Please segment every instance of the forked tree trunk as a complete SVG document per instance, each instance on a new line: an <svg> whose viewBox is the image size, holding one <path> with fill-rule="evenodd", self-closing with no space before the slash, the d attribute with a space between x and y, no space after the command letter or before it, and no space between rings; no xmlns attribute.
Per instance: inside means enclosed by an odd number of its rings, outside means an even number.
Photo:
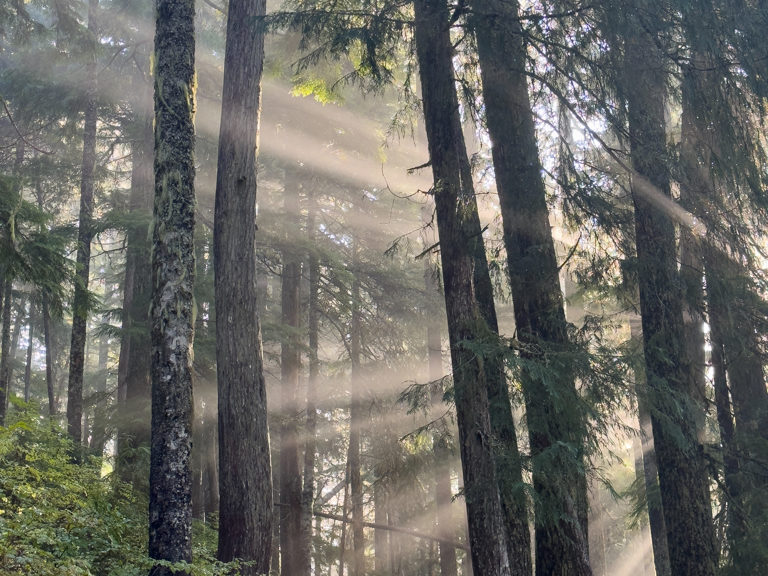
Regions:
<svg viewBox="0 0 768 576"><path fill-rule="evenodd" d="M67 414L68 432L77 446L82 442L83 389L86 336L89 307L89 298L88 291L91 253L91 243L93 236L94 173L96 158L96 140L98 105L97 100L97 63L94 55L86 67L85 115L83 133L83 149L80 194L80 202L75 284L72 311L72 327L69 368ZM98 38L96 15L98 8L98 0L88 0L88 34L95 42Z"/></svg>
<svg viewBox="0 0 768 576"><path fill-rule="evenodd" d="M666 81L663 63L653 25L642 15L653 14L652 2L637 0L628 14L625 38L625 75L633 84L627 89L629 128L633 174L632 183L641 311L649 405L659 472L659 481L666 525L671 571L676 576L713 576L715 572L714 536L707 478L696 432L694 402L690 395L683 325L683 302L678 275L674 224L669 216L654 205L645 191L652 187L653 193L670 197L669 177L665 162L667 156L664 108Z"/></svg>
<svg viewBox="0 0 768 576"><path fill-rule="evenodd" d="M256 287L256 201L257 189L256 168L264 47L266 0L231 0L228 12L215 208L214 239L215 293L218 391L219 467L220 504L218 558L226 562L238 558L250 563L242 569L243 576L255 576L269 572L273 516L273 496L267 416L267 403Z"/></svg>
<svg viewBox="0 0 768 576"><path fill-rule="evenodd" d="M488 330L475 296L474 271L481 237L477 229L474 191L469 171L462 168L468 164L462 133L454 81L448 7L444 0L414 0L415 36L422 88L422 97L433 179L453 370L455 395L473 565L476 573L490 576L510 574L510 560L507 545L509 535L500 497L492 445L487 440L492 435L487 382L481 359L466 346L467 342L475 341Z"/></svg>
<svg viewBox="0 0 768 576"><path fill-rule="evenodd" d="M172 562L192 561L191 522L191 472L190 468L193 408L192 385L193 316L195 195L194 186L195 41L194 30L195 0L158 0L156 10L155 54L155 194L152 262L151 356L152 405L148 550L150 558ZM173 573L169 567L154 566L150 576L169 576Z"/></svg>
<svg viewBox="0 0 768 576"><path fill-rule="evenodd" d="M516 2L489 1L473 3L472 24L476 34L485 108L492 149L494 168L501 209L508 268L518 337L524 346L521 353L528 362L545 361L557 372L545 381L532 370L524 370L522 378L533 463L533 483L537 494L536 525L536 574L590 574L586 528L586 483L582 460L582 424L578 408L579 402L568 360L558 360L557 355L568 350L568 337L554 244L549 223L545 189L541 176L536 137L525 72L526 58ZM530 560L517 566L518 573L531 573ZM546 360L529 350L548 350Z"/></svg>

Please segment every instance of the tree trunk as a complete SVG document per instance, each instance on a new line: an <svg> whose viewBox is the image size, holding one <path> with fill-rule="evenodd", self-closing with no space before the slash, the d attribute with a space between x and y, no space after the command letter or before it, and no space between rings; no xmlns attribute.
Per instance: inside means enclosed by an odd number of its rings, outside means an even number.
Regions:
<svg viewBox="0 0 768 576"><path fill-rule="evenodd" d="M648 396L644 365L640 364L634 368L635 388L635 394L637 399L638 419L640 427L640 435L644 489L647 504L651 539L656 576L671 576L669 558L666 527L659 489L658 472L651 419L648 403ZM631 339L637 346L642 347L642 336L640 320L632 318L630 322Z"/></svg>
<svg viewBox="0 0 768 576"><path fill-rule="evenodd" d="M686 356L683 325L683 300L678 276L674 225L669 216L654 205L645 191L652 186L654 194L670 197L669 177L665 163L667 157L664 106L666 82L662 57L655 36L655 25L632 14L652 14L652 8L643 0L638 0L632 11L628 11L625 39L625 76L631 83L627 90L629 129L633 172L632 193L635 210L635 237L637 250L640 299L649 405L659 472L659 481L667 533L671 571L676 576L709 576L715 573L715 547L707 478L696 431L694 402L689 393L688 371L689 361Z"/></svg>
<svg viewBox="0 0 768 576"><path fill-rule="evenodd" d="M17 358L21 330L26 318L26 309L23 297L18 301L18 307L12 332L9 357L8 376L7 375L8 389L6 399L6 409L7 411L12 390L11 387L14 381L14 377L13 373Z"/></svg>
<svg viewBox="0 0 768 576"><path fill-rule="evenodd" d="M57 412L57 406L54 389L54 367L53 340L51 330L51 318L48 293L44 288L42 294L42 307L45 353L46 386L48 395L49 415L51 417L55 416Z"/></svg>
<svg viewBox="0 0 768 576"><path fill-rule="evenodd" d="M263 62L265 0L233 0L229 3L215 206L214 247L218 401L220 513L218 559L226 562L238 557L251 563L242 569L245 576L264 574L269 571L273 516L271 468L267 419L267 404L256 290L256 162Z"/></svg>
<svg viewBox="0 0 768 576"><path fill-rule="evenodd" d="M439 542L439 559L441 576L457 576L456 550L453 546L446 544L445 540L452 539L453 526L451 507L453 497L451 489L450 464L451 454L445 434L441 431L435 431L432 438L433 448L436 514L438 535L445 539ZM428 303L425 307L427 314L427 343L428 377L434 388L432 399L433 406L440 406L443 401L443 391L442 380L444 376L443 369L441 324L437 313L430 304L436 299L439 292L439 284L436 276L438 270L431 258L425 260L425 294ZM434 385L438 380L442 381L440 386Z"/></svg>
<svg viewBox="0 0 768 576"><path fill-rule="evenodd" d="M352 275L354 275L351 294L352 304L352 313L350 329L351 387L350 404L350 424L348 458L349 469L353 540L353 560L350 576L363 576L365 572L365 545L363 525L363 488L361 474L361 437L363 421L361 390L363 386L362 377L360 366L361 360L361 336L360 285L357 267L358 260L357 256L358 244L355 238L352 249L353 253Z"/></svg>
<svg viewBox="0 0 768 576"><path fill-rule="evenodd" d="M152 260L151 361L152 401L149 520L149 558L173 562L191 561L191 476L190 467L193 408L192 381L195 193L194 188L194 151L195 73L194 0L158 0L156 10L155 56L155 192ZM170 576L172 572L168 567L154 566L150 576Z"/></svg>
<svg viewBox="0 0 768 576"><path fill-rule="evenodd" d="M107 392L108 384L108 369L109 339L107 334L102 334L99 341L98 358L98 381L95 393L94 414L90 447L91 453L100 458L103 454L105 446L108 439L107 434L107 426L108 424L107 413L109 405Z"/></svg>
<svg viewBox="0 0 768 576"><path fill-rule="evenodd" d="M501 208L505 242L518 337L528 350L543 348L552 352L547 357L550 364L554 355L557 373L546 383L526 369L522 375L533 464L533 481L539 501L536 517L536 574L590 574L585 514L586 484L582 459L582 421L578 408L579 402L571 371L565 362L557 360L557 353L567 351L568 340L554 244L549 224L544 184L541 178L537 144L525 73L526 56L518 16L518 4L495 0L489 3L474 2L472 23L476 33L485 107ZM568 445L577 457L556 453ZM523 350L522 354L530 362L541 357ZM519 569L530 571L530 564ZM570 519L568 510L577 514ZM542 466L544 460L555 463Z"/></svg>
<svg viewBox="0 0 768 576"><path fill-rule="evenodd" d="M34 313L34 304L30 299L30 310L28 324L28 342L26 356L24 379L24 401L28 403L30 401L32 368L32 364L34 329L34 324L36 320Z"/></svg>
<svg viewBox="0 0 768 576"><path fill-rule="evenodd" d="M86 68L87 83L85 97L85 113L83 135L83 149L80 194L79 222L74 293L68 388L67 416L68 432L77 446L82 440L83 392L83 383L85 360L85 351L89 301L88 291L91 251L91 243L93 236L94 171L96 159L96 138L98 109L97 96L97 63L94 55ZM88 33L90 38L97 42L98 36L96 14L98 7L98 0L88 0Z"/></svg>
<svg viewBox="0 0 768 576"><path fill-rule="evenodd" d="M5 277L3 298L2 301L2 331L0 357L0 426L6 426L7 401L9 393L10 377L10 373L11 325L12 291L13 280L10 274L6 274Z"/></svg>
<svg viewBox="0 0 768 576"><path fill-rule="evenodd" d="M152 87L149 80L150 57L149 50L140 47L136 58L142 65L135 78L137 98L134 107L133 129L137 132L132 147L132 166L129 210L137 221L128 230L126 236L127 248L123 303L123 322L118 377L118 413L117 468L119 476L136 487L143 486L145 482L139 450L150 444L151 381L150 374L151 340L149 317L151 294L151 253L148 238L148 227L143 218L151 213L154 184L153 157L154 138L151 111Z"/></svg>
<svg viewBox="0 0 768 576"><path fill-rule="evenodd" d="M281 409L280 444L281 448L280 463L280 532L281 574L285 576L301 576L301 505L302 491L300 466L298 418L300 412L298 402L300 367L300 300L301 258L288 244L289 236L300 228L299 217L299 177L292 171L287 170L285 178L284 209L288 226L295 226L292 231L285 230L285 245L282 251L282 292L281 300L282 322L286 332L281 343Z"/></svg>
<svg viewBox="0 0 768 576"><path fill-rule="evenodd" d="M477 244L483 242L472 214L476 212L474 192L465 149L454 82L448 8L444 0L414 0L415 36L422 88L422 97L433 178L453 370L455 397L473 564L475 572L487 576L509 574L511 569L507 544L509 536L499 492L492 445L488 384L481 360L466 346L466 342L476 341L487 329L479 306L474 296L475 285L474 274Z"/></svg>
<svg viewBox="0 0 768 576"><path fill-rule="evenodd" d="M320 365L318 357L319 339L319 261L315 245L316 240L317 208L316 191L309 189L308 194L309 206L308 210L307 227L308 244L310 248L308 265L309 285L308 319L309 371L307 383L304 463L302 496L301 545L301 557L299 563L299 573L304 576L311 576L312 526L312 515L314 496L317 420L317 389Z"/></svg>

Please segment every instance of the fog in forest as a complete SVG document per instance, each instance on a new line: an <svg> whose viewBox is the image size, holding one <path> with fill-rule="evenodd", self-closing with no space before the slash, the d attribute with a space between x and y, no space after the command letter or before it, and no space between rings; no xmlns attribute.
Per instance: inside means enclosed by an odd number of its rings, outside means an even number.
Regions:
<svg viewBox="0 0 768 576"><path fill-rule="evenodd" d="M766 274L768 10L761 2L704 0L460 0L0 0L0 491L0 574L77 575L496 576L759 576L768 560L768 287Z"/></svg>

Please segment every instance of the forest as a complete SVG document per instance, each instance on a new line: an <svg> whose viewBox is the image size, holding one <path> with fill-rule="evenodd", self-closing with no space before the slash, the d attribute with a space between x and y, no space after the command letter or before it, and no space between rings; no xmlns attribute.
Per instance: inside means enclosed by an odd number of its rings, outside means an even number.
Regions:
<svg viewBox="0 0 768 576"><path fill-rule="evenodd" d="M0 0L0 575L71 576L258 576L762 576L768 573L768 164L768 4L760 0L127 0Z"/></svg>

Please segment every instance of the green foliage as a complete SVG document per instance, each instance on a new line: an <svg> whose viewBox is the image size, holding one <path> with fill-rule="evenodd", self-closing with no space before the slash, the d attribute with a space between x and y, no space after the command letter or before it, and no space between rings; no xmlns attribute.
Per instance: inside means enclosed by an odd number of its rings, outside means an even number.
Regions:
<svg viewBox="0 0 768 576"><path fill-rule="evenodd" d="M91 457L81 465L73 463L71 441L59 427L38 415L38 407L13 400L16 410L11 413L13 421L5 428L0 428L0 574L31 574L37 576L136 576L146 574L153 563L146 557L147 523L145 498L119 480L115 474L105 475L102 458ZM194 576L211 576L230 572L235 566L215 562L216 532L209 525L195 524L193 533L195 562L188 569Z"/></svg>

